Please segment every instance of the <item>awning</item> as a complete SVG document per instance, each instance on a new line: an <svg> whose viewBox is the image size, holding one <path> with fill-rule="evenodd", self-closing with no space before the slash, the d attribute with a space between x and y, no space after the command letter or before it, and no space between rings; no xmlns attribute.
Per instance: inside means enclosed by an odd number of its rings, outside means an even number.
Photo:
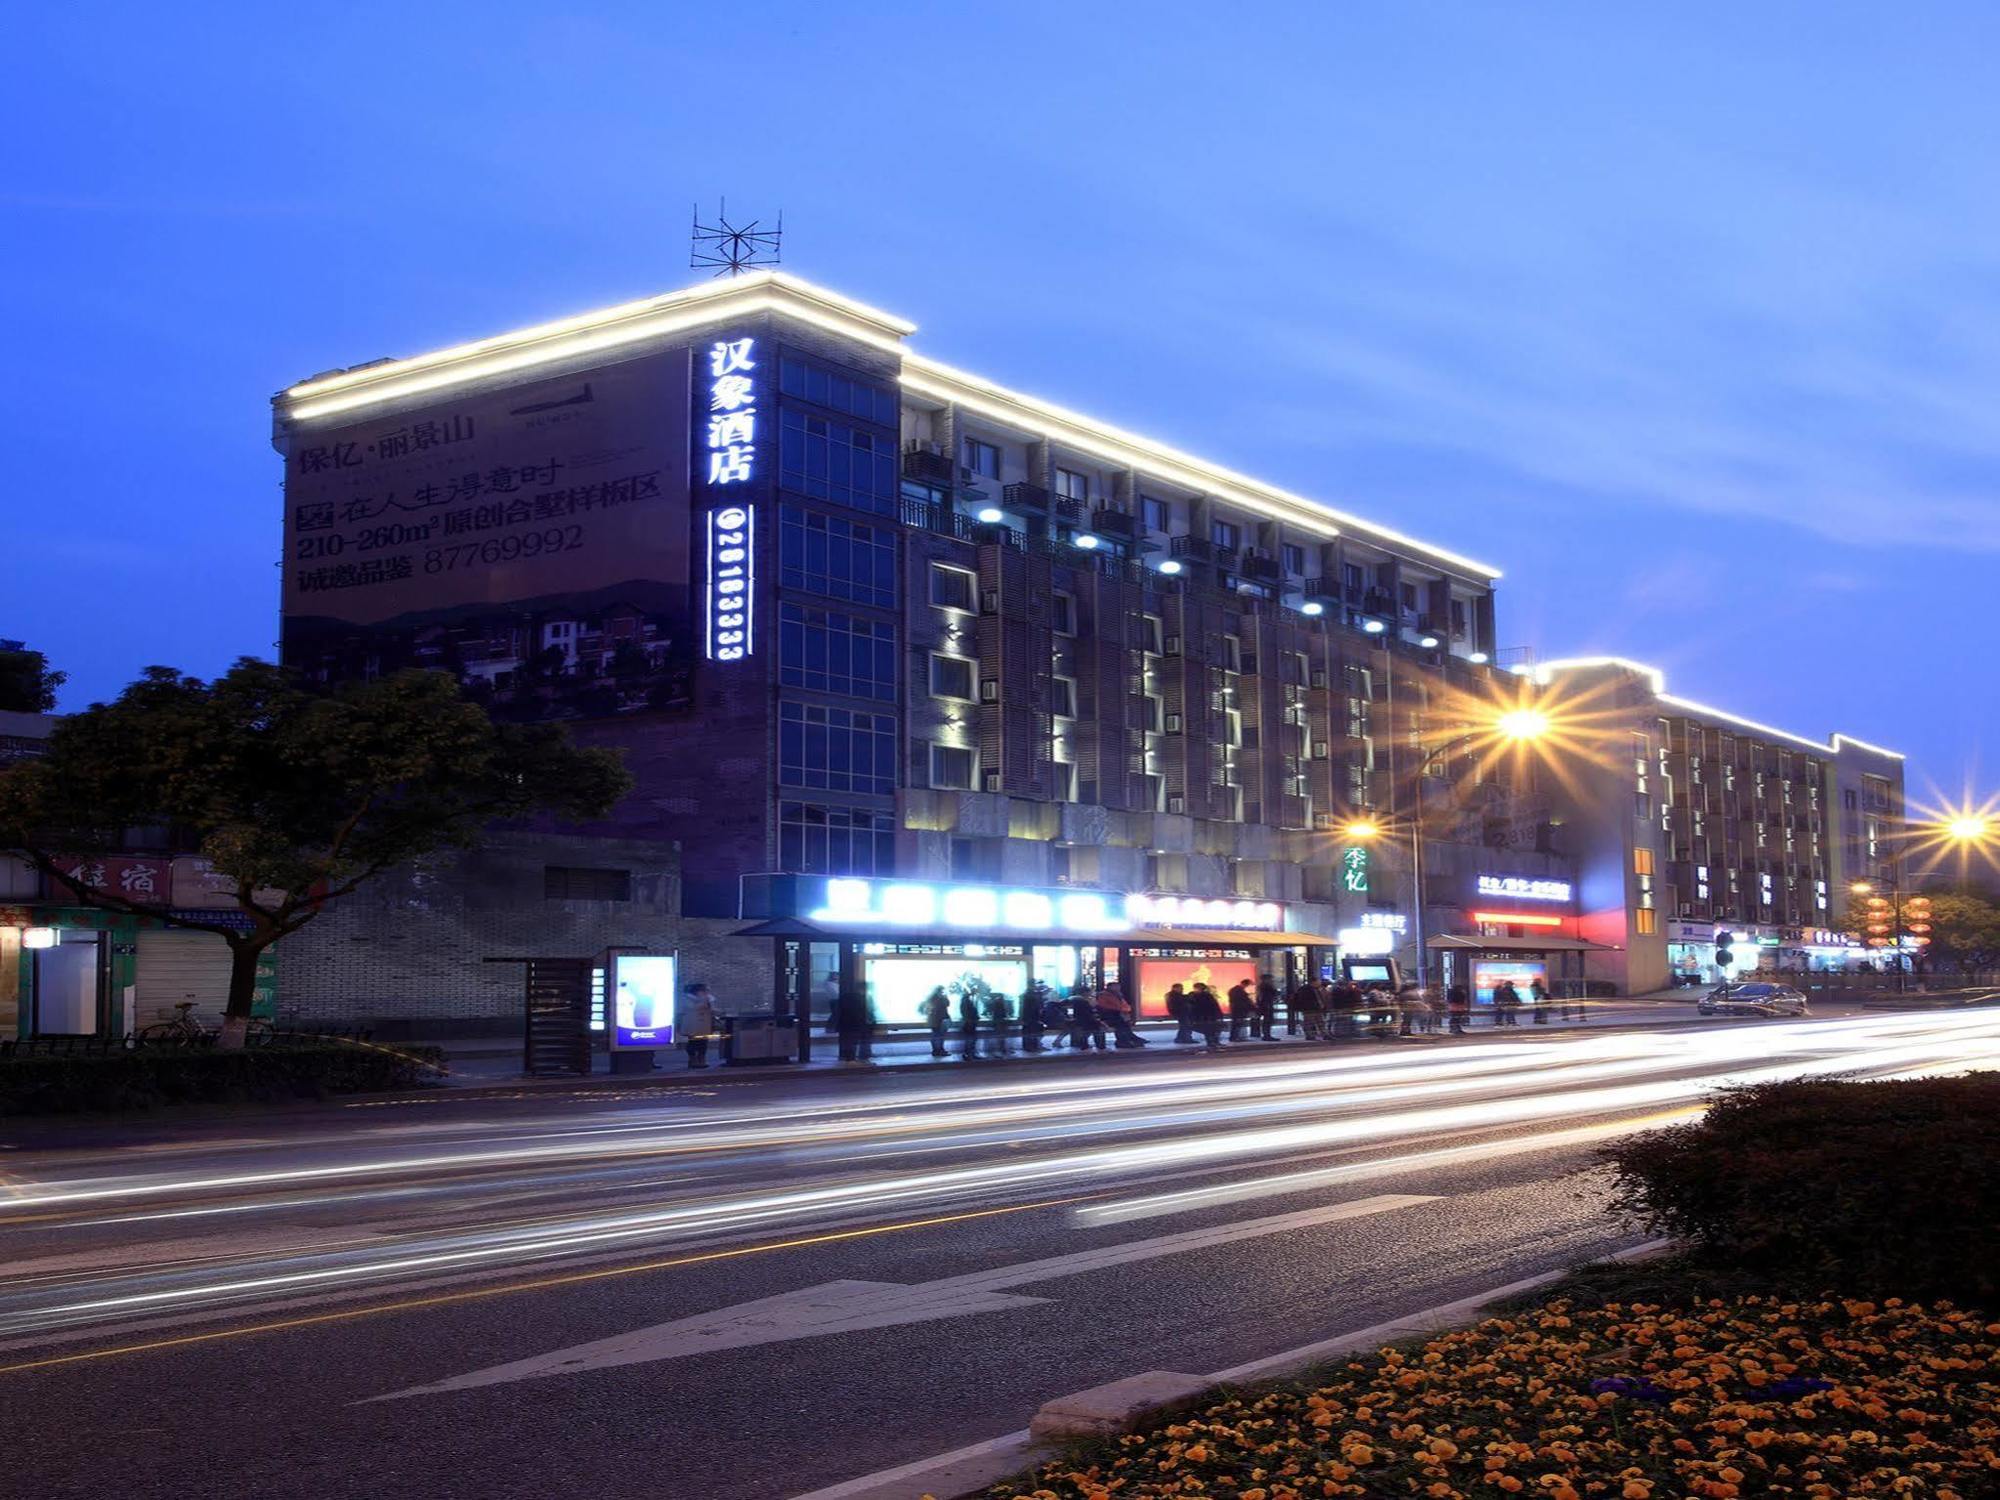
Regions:
<svg viewBox="0 0 2000 1500"><path fill-rule="evenodd" d="M1568 937L1491 937L1442 935L1429 938L1425 947L1434 950L1485 950L1507 952L1594 951L1609 952L1622 951L1616 947Z"/></svg>
<svg viewBox="0 0 2000 1500"><path fill-rule="evenodd" d="M1144 947L1263 948L1301 946L1336 946L1336 938L1308 932L1281 932L1208 929L1148 928L1086 934L1012 932L918 931L885 928L861 930L832 928L799 917L779 917L755 923L732 934L738 936L803 938L823 941L894 942L902 943L1083 944Z"/></svg>

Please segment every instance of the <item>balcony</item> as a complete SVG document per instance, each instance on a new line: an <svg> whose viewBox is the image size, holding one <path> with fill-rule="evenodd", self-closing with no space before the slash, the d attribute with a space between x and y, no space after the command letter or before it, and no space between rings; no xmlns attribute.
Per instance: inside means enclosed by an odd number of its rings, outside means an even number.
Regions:
<svg viewBox="0 0 2000 1500"><path fill-rule="evenodd" d="M954 482L956 476L953 464L947 456L927 448L911 447L903 452L903 474L910 478L934 484L949 485Z"/></svg>
<svg viewBox="0 0 2000 1500"><path fill-rule="evenodd" d="M1262 553L1250 553L1242 559L1239 570L1243 578L1255 582L1279 583L1283 581L1283 570L1278 560Z"/></svg>
<svg viewBox="0 0 2000 1500"><path fill-rule="evenodd" d="M1005 508L1027 514L1047 515L1050 504L1050 494L1044 487L1024 482L1009 483L1003 487L1003 497Z"/></svg>
<svg viewBox="0 0 2000 1500"><path fill-rule="evenodd" d="M1131 540L1137 535L1137 523L1131 515L1115 509L1097 508L1092 515L1092 530L1101 536Z"/></svg>

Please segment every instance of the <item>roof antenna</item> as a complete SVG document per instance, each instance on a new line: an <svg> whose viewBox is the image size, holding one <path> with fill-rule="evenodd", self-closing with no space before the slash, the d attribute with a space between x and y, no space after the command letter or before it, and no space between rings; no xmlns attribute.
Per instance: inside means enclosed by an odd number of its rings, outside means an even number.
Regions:
<svg viewBox="0 0 2000 1500"><path fill-rule="evenodd" d="M782 231L782 211L772 229L760 228L761 221L753 220L741 226L733 225L726 217L726 199L720 199L715 225L703 225L697 204L693 216L691 268L714 269L716 277L732 276L754 268L774 266L779 263Z"/></svg>

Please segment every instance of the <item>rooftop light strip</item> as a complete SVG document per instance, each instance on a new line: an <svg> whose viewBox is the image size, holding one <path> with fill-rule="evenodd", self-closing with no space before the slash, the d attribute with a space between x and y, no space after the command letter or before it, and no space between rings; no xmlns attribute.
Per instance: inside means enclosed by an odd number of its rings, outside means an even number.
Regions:
<svg viewBox="0 0 2000 1500"><path fill-rule="evenodd" d="M1064 444L1095 452L1119 464L1152 470L1204 491L1225 492L1228 499L1330 535L1339 533L1322 515L1367 535L1421 551L1461 571L1491 580L1503 576L1497 568L1340 511L1321 502L1287 492L1141 435L1122 430L1082 414L1005 388L921 355L905 351L902 381L906 389L983 412L994 420L1033 431Z"/></svg>

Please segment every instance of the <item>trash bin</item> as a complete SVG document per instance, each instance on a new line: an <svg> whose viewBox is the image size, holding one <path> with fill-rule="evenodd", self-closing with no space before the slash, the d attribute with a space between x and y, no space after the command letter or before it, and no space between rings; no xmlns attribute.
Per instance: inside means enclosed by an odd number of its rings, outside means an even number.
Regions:
<svg viewBox="0 0 2000 1500"><path fill-rule="evenodd" d="M756 1065L782 1063L794 1060L797 1054L797 1018L769 1013L750 1013L725 1018L724 1062L729 1065Z"/></svg>

